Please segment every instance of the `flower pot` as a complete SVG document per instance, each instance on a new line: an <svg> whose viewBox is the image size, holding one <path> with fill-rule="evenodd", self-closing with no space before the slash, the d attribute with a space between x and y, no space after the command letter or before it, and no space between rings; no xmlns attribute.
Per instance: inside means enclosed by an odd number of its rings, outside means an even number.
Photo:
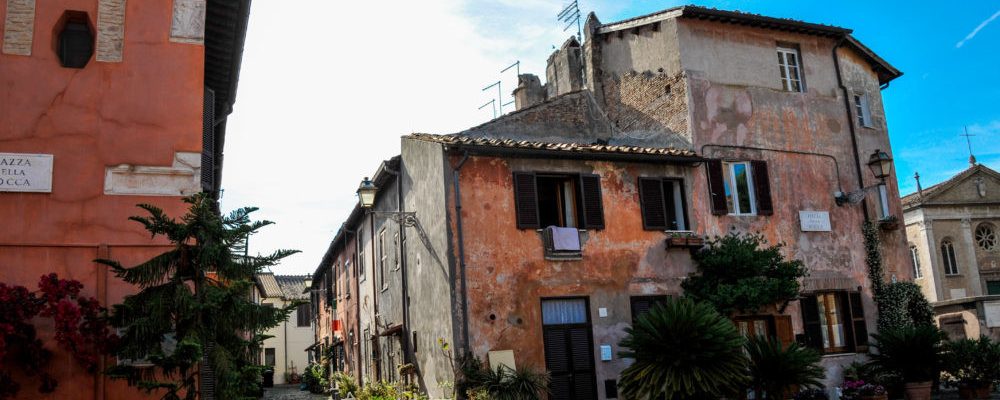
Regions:
<svg viewBox="0 0 1000 400"><path fill-rule="evenodd" d="M925 382L908 382L904 384L904 396L906 400L931 400L931 395L932 381L927 381Z"/></svg>
<svg viewBox="0 0 1000 400"><path fill-rule="evenodd" d="M992 390L992 385L988 384L982 385L959 384L958 390L960 399L988 399Z"/></svg>

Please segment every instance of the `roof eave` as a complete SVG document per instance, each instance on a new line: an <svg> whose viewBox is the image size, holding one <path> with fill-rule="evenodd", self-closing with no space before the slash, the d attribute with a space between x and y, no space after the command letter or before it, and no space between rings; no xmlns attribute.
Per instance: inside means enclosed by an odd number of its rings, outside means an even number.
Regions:
<svg viewBox="0 0 1000 400"><path fill-rule="evenodd" d="M692 164L705 161L705 158L698 156L640 153L583 152L543 149L516 148L469 144L445 144L446 150L462 152L466 151L474 155L496 156L518 158L539 158L585 160L613 161L649 163Z"/></svg>

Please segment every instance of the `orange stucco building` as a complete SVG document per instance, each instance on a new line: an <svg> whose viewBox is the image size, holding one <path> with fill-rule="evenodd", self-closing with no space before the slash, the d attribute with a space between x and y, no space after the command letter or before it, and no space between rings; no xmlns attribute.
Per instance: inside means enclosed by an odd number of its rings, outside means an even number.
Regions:
<svg viewBox="0 0 1000 400"><path fill-rule="evenodd" d="M186 209L181 197L201 191L218 192L226 117L232 109L249 8L249 0L183 0L129 3L124 0L6 0L0 3L0 47L0 156L18 165L0 171L0 215L5 227L0 234L0 282L35 288L40 276L51 272L84 283L84 295L97 297L106 307L118 302L134 289L115 278L105 267L91 261L97 258L113 258L131 266L167 249L164 239L151 239L145 229L127 218L140 212L134 205L145 202L162 208L170 215L181 215ZM40 395L34 383L22 380L21 398L82 399L121 399L141 397L123 384L88 374L51 342L45 346L55 352L50 371L60 383L55 393ZM51 341L51 328L40 324L40 336Z"/></svg>

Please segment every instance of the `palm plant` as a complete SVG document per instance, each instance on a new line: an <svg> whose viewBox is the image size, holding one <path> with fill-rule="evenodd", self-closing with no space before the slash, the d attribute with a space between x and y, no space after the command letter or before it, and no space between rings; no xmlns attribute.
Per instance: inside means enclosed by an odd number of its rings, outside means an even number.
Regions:
<svg viewBox="0 0 1000 400"><path fill-rule="evenodd" d="M945 343L944 369L950 380L957 384L972 387L988 387L1000 379L1000 342L993 341L988 337L984 336L977 339L963 339Z"/></svg>
<svg viewBox="0 0 1000 400"><path fill-rule="evenodd" d="M657 305L637 320L634 326L626 329L627 336L619 345L626 349L619 355L636 360L623 371L619 384L624 398L637 399L663 398L667 400L710 397L715 398L741 390L747 381L747 362L742 350L744 340L730 321L721 315L708 303L696 303L690 299L682 298Z"/></svg>
<svg viewBox="0 0 1000 400"><path fill-rule="evenodd" d="M749 370L751 378L751 385L757 393L764 394L759 398L777 398L781 399L786 391L794 386L804 387L820 387L825 376L823 368L819 366L820 356L816 351L802 347L793 341L786 348L777 338L758 336L749 340L745 347L749 362Z"/></svg>
<svg viewBox="0 0 1000 400"><path fill-rule="evenodd" d="M463 393L472 393L475 398L481 397L493 400L539 400L548 390L549 376L545 373L522 367L515 369L502 365L492 369L487 366L474 356L465 356L461 362L462 382Z"/></svg>
<svg viewBox="0 0 1000 400"><path fill-rule="evenodd" d="M942 343L945 338L945 334L935 326L920 325L888 330L872 335L876 343L871 346L878 351L871 356L875 366L899 376L903 382L922 382L931 381L937 377L941 369L942 363Z"/></svg>

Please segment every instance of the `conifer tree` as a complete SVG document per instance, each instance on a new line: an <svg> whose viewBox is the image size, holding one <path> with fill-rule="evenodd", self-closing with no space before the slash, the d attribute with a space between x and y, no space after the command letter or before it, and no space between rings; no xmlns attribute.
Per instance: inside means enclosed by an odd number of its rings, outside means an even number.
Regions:
<svg viewBox="0 0 1000 400"><path fill-rule="evenodd" d="M272 222L252 221L249 216L256 208L240 208L224 216L219 213L216 201L203 193L183 199L190 205L187 213L179 220L170 217L161 209L148 204L138 205L149 214L129 218L139 222L154 236L165 236L174 248L134 267L124 267L114 260L96 260L110 267L119 278L139 287L140 291L113 307L110 323L122 331L118 359L147 360L152 367L123 363L108 370L109 377L128 380L129 385L160 394L166 400L198 398L198 364L204 361L215 375L215 397L221 399L254 398L260 382L259 349L266 330L286 320L298 303L280 309L253 303L254 275L297 251L280 249L268 255L246 256L241 251L248 237Z"/></svg>

